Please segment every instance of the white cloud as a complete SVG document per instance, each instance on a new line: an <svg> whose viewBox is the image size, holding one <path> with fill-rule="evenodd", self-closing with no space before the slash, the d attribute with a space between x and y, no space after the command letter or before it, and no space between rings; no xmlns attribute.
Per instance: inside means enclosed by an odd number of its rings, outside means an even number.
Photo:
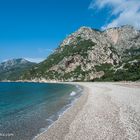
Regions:
<svg viewBox="0 0 140 140"><path fill-rule="evenodd" d="M44 58L34 58L26 57L28 58L23 58L31 62L35 62L38 63L46 59Z"/></svg>
<svg viewBox="0 0 140 140"><path fill-rule="evenodd" d="M47 54L45 55L46 57L46 58L41 57L40 59L40 57L38 58L39 57L35 58L29 57L25 57L25 59L29 61L38 63L46 59L48 57L46 56L48 55L54 52L54 50L53 49L43 48L38 48L38 53L45 54ZM42 56L44 56L43 54Z"/></svg>
<svg viewBox="0 0 140 140"><path fill-rule="evenodd" d="M114 16L117 18L112 19L110 23L108 23L101 28L103 29L108 28L115 27L128 24L129 25L131 25L138 29L140 29L140 0L97 0L93 0L90 5L89 8L90 9L96 9L100 10L106 7L110 8L111 10L111 16L115 15Z"/></svg>
<svg viewBox="0 0 140 140"><path fill-rule="evenodd" d="M53 49L43 48L38 48L38 50L40 53L47 52L51 53L55 51Z"/></svg>

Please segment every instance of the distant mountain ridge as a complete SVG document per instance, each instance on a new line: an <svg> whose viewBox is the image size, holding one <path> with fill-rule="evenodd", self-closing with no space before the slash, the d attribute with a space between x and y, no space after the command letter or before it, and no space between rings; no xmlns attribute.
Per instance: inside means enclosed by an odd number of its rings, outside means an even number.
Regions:
<svg viewBox="0 0 140 140"><path fill-rule="evenodd" d="M47 59L31 69L21 77L23 79L34 80L43 80L41 79L60 81L114 81L131 80L135 81L140 79L140 31L129 25L124 25L126 26L112 28L107 30L103 31L96 30L88 27L82 27L75 32L68 36L60 45L55 51L54 53L50 55Z"/></svg>
<svg viewBox="0 0 140 140"><path fill-rule="evenodd" d="M20 77L23 73L24 72L29 69L36 64L31 62L30 62L22 58L18 58L20 59L14 59L10 60L0 63L0 78L1 82L3 80L15 80L20 79Z"/></svg>

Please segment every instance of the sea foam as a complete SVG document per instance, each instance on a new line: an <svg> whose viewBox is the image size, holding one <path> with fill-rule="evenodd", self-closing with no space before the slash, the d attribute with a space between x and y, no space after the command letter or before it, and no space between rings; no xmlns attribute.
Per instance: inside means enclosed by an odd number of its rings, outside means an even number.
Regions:
<svg viewBox="0 0 140 140"><path fill-rule="evenodd" d="M70 94L70 96L75 96L76 94L76 92L72 91Z"/></svg>

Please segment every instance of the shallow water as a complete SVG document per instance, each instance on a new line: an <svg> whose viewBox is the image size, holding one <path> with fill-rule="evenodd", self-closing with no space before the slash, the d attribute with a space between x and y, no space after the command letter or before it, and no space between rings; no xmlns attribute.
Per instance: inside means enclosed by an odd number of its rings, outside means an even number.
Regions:
<svg viewBox="0 0 140 140"><path fill-rule="evenodd" d="M47 127L53 123L59 116L59 115L69 107L74 99L80 96L80 92L81 90L79 87L71 85L63 84L56 84L36 83L0 83L0 140L29 140L33 139L36 135L42 132L47 129Z"/></svg>

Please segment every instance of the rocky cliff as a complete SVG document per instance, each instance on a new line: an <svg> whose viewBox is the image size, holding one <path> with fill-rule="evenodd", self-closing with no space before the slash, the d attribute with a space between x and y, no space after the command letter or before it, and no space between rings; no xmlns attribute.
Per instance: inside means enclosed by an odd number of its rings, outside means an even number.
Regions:
<svg viewBox="0 0 140 140"><path fill-rule="evenodd" d="M47 59L31 69L22 76L21 79L26 79L31 80L36 79L41 80L41 79L61 81L95 81L99 80L104 81L109 81L132 80L140 80L140 31L135 29L131 26L126 25L121 27L113 28L102 31L97 30L87 27L82 27L77 31L68 36L60 45L55 51L54 53L50 55Z"/></svg>

